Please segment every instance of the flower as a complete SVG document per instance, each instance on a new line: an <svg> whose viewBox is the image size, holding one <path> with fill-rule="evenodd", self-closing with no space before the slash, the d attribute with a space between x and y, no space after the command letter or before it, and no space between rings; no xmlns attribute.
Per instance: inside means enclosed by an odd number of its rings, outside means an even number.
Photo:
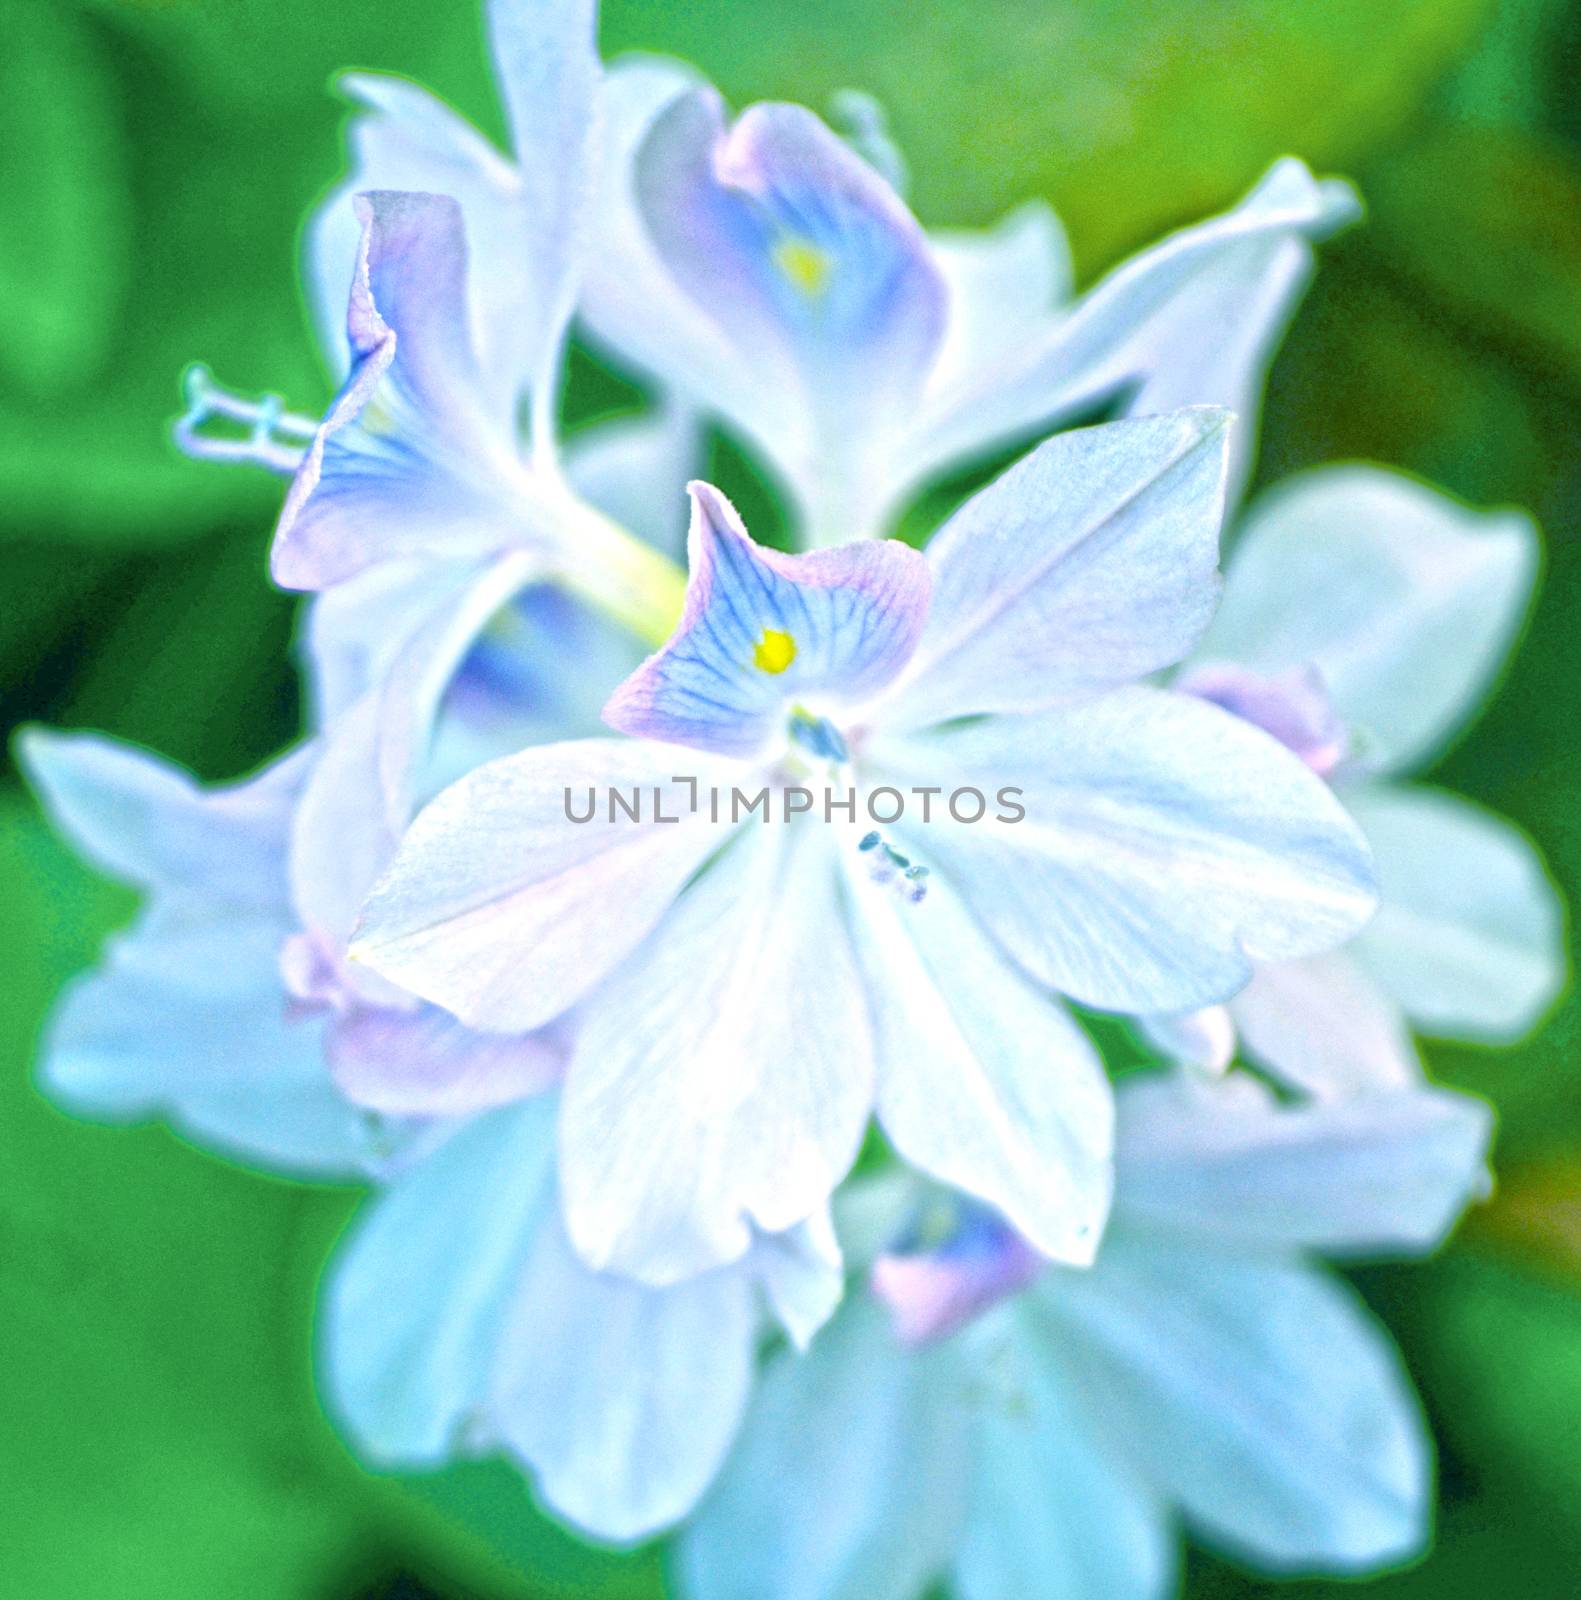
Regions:
<svg viewBox="0 0 1581 1600"><path fill-rule="evenodd" d="M367 906L351 955L482 1030L529 1030L577 1014L561 1117L562 1181L570 1238L592 1265L667 1283L742 1255L756 1230L782 1231L816 1212L851 1164L872 1109L901 1155L1000 1209L1046 1256L1090 1260L1109 1198L1110 1097L1097 1055L1047 990L1102 1008L1145 1013L1229 996L1250 974L1250 962L1308 955L1350 937L1371 910L1370 870L1356 831L1320 781L1273 740L1203 701L1135 684L1186 653L1211 616L1227 444L1224 414L1202 409L1058 435L965 506L922 555L886 540L789 557L757 547L718 491L694 485L687 610L674 637L613 695L605 719L640 738L545 745L478 768L421 812ZM876 799L977 794L977 816L876 817ZM609 789L650 798L649 825L618 824ZM571 800L592 787L600 820L579 826ZM743 817L736 798L761 795L762 812Z"/></svg>
<svg viewBox="0 0 1581 1600"><path fill-rule="evenodd" d="M1378 916L1346 950L1260 967L1249 986L1227 1004L1228 1015L1160 1019L1153 1035L1178 1057L1223 1065L1239 1042L1251 1058L1297 1088L1325 1096L1418 1079L1421 1068L1409 1029L1487 1043L1513 1041L1533 1025L1561 989L1565 974L1562 907L1532 845L1508 823L1445 791L1400 780L1439 753L1486 696L1528 610L1538 564L1538 531L1521 513L1475 513L1398 474L1364 466L1332 466L1303 474L1254 505L1229 565L1223 604L1175 687L1205 697L1271 732L1331 782L1366 834L1377 858L1384 899Z"/></svg>
<svg viewBox="0 0 1581 1600"><path fill-rule="evenodd" d="M1250 451L1266 359L1311 271L1311 242L1354 220L1359 207L1347 184L1317 181L1298 160L1279 161L1233 211L1178 234L1118 267L1082 297L1072 297L1069 252L1056 216L1043 204L1025 205L989 231L926 234L886 177L806 108L778 103L751 105L730 123L718 93L670 63L632 62L611 71L608 172L580 304L590 330L614 359L627 359L748 437L776 469L814 545L882 533L904 499L931 478L1105 403L1139 415L1200 403L1224 404L1246 421L1238 448Z"/></svg>
<svg viewBox="0 0 1581 1600"><path fill-rule="evenodd" d="M717 1468L747 1398L767 1302L778 1326L804 1344L836 1304L842 1288L839 1254L824 1215L780 1238L758 1235L739 1262L662 1291L590 1271L565 1245L556 1205L552 1131L562 1049L554 1035L484 1035L345 962L323 930L304 931L289 888L290 819L317 751L309 744L245 783L204 791L177 769L108 739L29 731L22 757L55 822L94 861L148 895L141 917L64 997L43 1041L40 1071L49 1094L76 1112L119 1120L160 1115L204 1145L254 1165L322 1180L372 1180L380 1188L325 1275L320 1383L362 1457L378 1465L429 1468L459 1454L505 1453L538 1478L544 1498L562 1515L606 1540L643 1537L686 1513Z"/></svg>
<svg viewBox="0 0 1581 1600"><path fill-rule="evenodd" d="M869 1294L853 1292L808 1356L770 1364L724 1472L679 1541L676 1574L688 1599L911 1600L945 1579L963 1600L1101 1594L1111 1600L1160 1600L1172 1590L1175 1520L1267 1571L1356 1573L1411 1556L1427 1535L1431 1448L1396 1354L1359 1302L1308 1258L1423 1253L1435 1247L1480 1182L1490 1118L1476 1101L1423 1087L1332 1105L1283 1108L1247 1079L1201 1084L1173 1077L1130 1081L1121 1088L1115 1214L1096 1265L1085 1272L1037 1265L1003 1221L940 1198L852 1193L853 1230L878 1234ZM908 1234L874 1225L910 1215Z"/></svg>

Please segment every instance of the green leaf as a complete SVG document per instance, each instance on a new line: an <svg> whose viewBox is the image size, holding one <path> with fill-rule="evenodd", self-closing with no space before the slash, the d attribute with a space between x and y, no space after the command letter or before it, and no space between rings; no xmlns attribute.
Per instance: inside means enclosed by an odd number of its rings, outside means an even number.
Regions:
<svg viewBox="0 0 1581 1600"><path fill-rule="evenodd" d="M113 81L91 32L65 6L20 0L7 13L5 50L0 53L0 193L5 193L10 224L0 233L0 303L6 307L6 337L0 341L0 374L31 395L47 394L65 386L103 358L128 282L130 199Z"/></svg>
<svg viewBox="0 0 1581 1600"><path fill-rule="evenodd" d="M327 1243L348 1209L348 1196L263 1182L183 1147L159 1129L109 1131L70 1121L47 1106L31 1087L28 1063L41 1017L61 979L91 957L101 934L126 916L131 898L79 867L19 793L0 790L0 891L7 909L0 944L7 980L0 1003L0 1038L8 1065L0 1095L0 1253L4 1260L6 1316L1 1320L0 1502L6 1506L3 1563L6 1592L62 1600L210 1600L222 1594L297 1600L320 1591L327 1574L362 1561L369 1492L333 1442L313 1403L308 1366L309 1281L301 1272L304 1239Z"/></svg>

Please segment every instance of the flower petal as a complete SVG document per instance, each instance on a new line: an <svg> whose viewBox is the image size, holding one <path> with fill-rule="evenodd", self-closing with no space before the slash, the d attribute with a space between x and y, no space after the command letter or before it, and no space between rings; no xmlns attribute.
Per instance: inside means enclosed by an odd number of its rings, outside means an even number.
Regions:
<svg viewBox="0 0 1581 1600"><path fill-rule="evenodd" d="M591 218L591 201L599 154L597 138L602 71L596 44L596 0L491 0L486 12L491 46L516 158L521 212L526 222L515 258L497 265L530 286L530 316L517 338L524 338L525 371L536 394L553 399L552 386L566 328L571 316Z"/></svg>
<svg viewBox="0 0 1581 1600"><path fill-rule="evenodd" d="M982 1406L978 1422L971 1507L953 1572L961 1600L1089 1600L1158 1600L1169 1592L1176 1562L1170 1511L1085 1416L1057 1359L1038 1347L1035 1333L1013 1345L1008 1340L994 1351L1014 1404Z"/></svg>
<svg viewBox="0 0 1581 1600"><path fill-rule="evenodd" d="M758 1321L750 1276L739 1268L709 1273L661 1291L609 1275L590 1273L573 1251L556 1217L542 1229L525 1267L512 1334L502 1341L490 1412L479 1442L497 1441L536 1472L544 1498L556 1512L597 1538L625 1542L649 1536L689 1513L721 1467L745 1409L754 1371Z"/></svg>
<svg viewBox="0 0 1581 1600"><path fill-rule="evenodd" d="M1426 1253L1440 1244L1467 1204L1483 1190L1492 1119L1487 1106L1469 1097L1423 1086L1356 1097L1343 1102L1281 1106L1254 1081L1238 1076L1212 1086L1171 1076L1131 1080L1121 1092L1115 1228L1271 1248L1306 1248L1331 1254Z"/></svg>
<svg viewBox="0 0 1581 1600"><path fill-rule="evenodd" d="M1431 1453L1425 1429L1396 1352L1353 1294L1304 1266L1182 1249L1176 1242L1112 1236L1093 1272L1052 1274L1033 1293L1104 1437L1123 1438L1132 1462L1206 1534L1261 1567L1281 1571L1362 1571L1418 1551L1428 1532Z"/></svg>
<svg viewBox="0 0 1581 1600"><path fill-rule="evenodd" d="M833 444L841 425L860 416L869 429L899 414L919 393L943 337L947 293L919 226L890 186L812 113L789 103L751 106L728 130L718 94L701 88L672 102L654 123L638 156L637 187L648 230L669 271L741 350L751 350L764 382L789 382L802 390L813 409L816 435Z"/></svg>
<svg viewBox="0 0 1581 1600"><path fill-rule="evenodd" d="M1230 562L1223 603L1199 653L1203 660L1232 660L1269 673L1316 666L1342 717L1366 741L1364 752L1373 763L1397 770L1434 754L1477 706L1514 641L1530 600L1537 570L1538 534L1519 512L1476 512L1399 474L1357 464L1319 468L1288 481L1255 502Z"/></svg>
<svg viewBox="0 0 1581 1600"><path fill-rule="evenodd" d="M1064 433L1046 442L962 507L933 540L926 555L933 578L933 601L911 671L883 712L886 725L916 726L976 712L1038 709L1078 693L1134 680L1182 658L1209 623L1218 594L1217 565L1229 418L1219 410L1198 409Z"/></svg>
<svg viewBox="0 0 1581 1600"><path fill-rule="evenodd" d="M285 588L316 589L351 577L377 560L438 551L459 559L474 559L513 540L522 518L523 487L508 407L486 400L468 324L465 247L460 207L448 197L380 191L356 198L363 231L347 317L353 367L300 465L283 508L271 557L273 575Z"/></svg>
<svg viewBox="0 0 1581 1600"><path fill-rule="evenodd" d="M856 1156L873 1099L871 1030L824 829L809 822L743 836L687 890L653 936L591 1000L579 1025L566 1088L561 1134L562 1176L569 1233L588 1262L661 1285L740 1257L750 1247L754 1225L772 1233L818 1213Z"/></svg>
<svg viewBox="0 0 1581 1600"><path fill-rule="evenodd" d="M849 705L870 697L904 667L922 629L928 605L928 565L915 550L892 541L868 542L792 557L756 545L725 496L706 484L694 483L689 553L690 574L685 611L675 636L617 689L603 715L616 730L723 754L747 756L760 752L781 732L790 704L804 696Z"/></svg>
<svg viewBox="0 0 1581 1600"><path fill-rule="evenodd" d="M1458 797L1433 789L1370 785L1346 792L1346 798L1376 852L1384 899L1377 917L1356 946L1355 956L1418 1026L1434 1035L1506 1043L1526 1033L1550 1007L1567 978L1563 906L1535 848L1513 825Z"/></svg>
<svg viewBox="0 0 1581 1600"><path fill-rule="evenodd" d="M470 325L483 358L481 376L491 395L508 402L522 389L530 366L523 340L532 323L528 283L519 265L531 226L523 202L521 178L510 162L449 106L416 84L385 74L347 73L335 85L356 109L348 127L348 174L312 216L305 235L305 268L323 346L337 375L345 374L352 355L347 338L347 298L356 268L362 229L353 201L368 190L450 195L460 207L469 246L470 269L466 286Z"/></svg>
<svg viewBox="0 0 1581 1600"><path fill-rule="evenodd" d="M1353 947L1295 961L1263 964L1228 1006L1246 1055L1287 1085L1324 1100L1410 1085L1421 1080L1422 1065L1400 1008L1358 964Z"/></svg>
<svg viewBox="0 0 1581 1600"><path fill-rule="evenodd" d="M675 1557L685 1593L706 1600L912 1600L944 1573L964 1516L969 1466L968 1413L952 1389L961 1379L946 1350L908 1357L896 1346L880 1306L864 1300L850 1302L805 1357L778 1360L767 1372L719 1481L679 1538Z"/></svg>
<svg viewBox="0 0 1581 1600"><path fill-rule="evenodd" d="M555 1018L587 993L643 940L696 868L722 841L729 828L687 811L688 787L671 776L677 760L669 747L605 739L539 746L481 767L442 793L411 824L393 864L368 899L350 954L396 984L447 1008L470 1025L488 1031L527 1032ZM636 798L646 822L639 824L605 806L611 788ZM591 789L596 813L580 826L568 819L571 807L581 809ZM687 782L707 785L715 775L691 759ZM651 825L656 802L676 827Z"/></svg>
<svg viewBox="0 0 1581 1600"><path fill-rule="evenodd" d="M1219 709L1185 696L1130 687L1035 717L990 717L896 740L875 738L866 752L874 767L901 782L979 790L990 802L1008 793L1023 819L1001 823L1007 801L970 827L944 819L897 829L912 859L943 868L982 923L1034 978L1087 1004L1140 1014L1183 1010L1220 1001L1248 982L1253 962L1287 959L1337 945L1355 933L1375 905L1370 866L1362 836L1323 783L1273 740Z"/></svg>
<svg viewBox="0 0 1581 1600"><path fill-rule="evenodd" d="M703 433L696 415L689 407L668 399L641 416L618 418L592 425L573 436L566 447L566 472L577 493L602 512L658 549L679 558L685 549L688 499L685 489L703 456Z"/></svg>
<svg viewBox="0 0 1581 1600"><path fill-rule="evenodd" d="M912 483L1037 428L1046 432L1055 420L1106 397L1123 394L1132 415L1206 403L1227 407L1243 419L1236 445L1243 461L1250 453L1264 372L1273 346L1310 271L1309 238L1329 232L1356 216L1356 198L1347 185L1315 180L1299 161L1279 161L1235 209L1180 232L1116 268L1061 318L1049 318L1041 338L1024 340L1014 359L980 366L968 381L938 390L916 430L902 473Z"/></svg>
<svg viewBox="0 0 1581 1600"><path fill-rule="evenodd" d="M949 312L945 337L929 386L943 391L1023 352L1027 341L1042 335L1054 310L1069 299L1075 276L1070 247L1058 217L1045 203L1034 201L1018 207L987 229L935 231L929 233L930 249L949 290Z"/></svg>
<svg viewBox="0 0 1581 1600"><path fill-rule="evenodd" d="M877 1030L879 1119L898 1152L912 1165L994 1206L1045 1256L1080 1264L1092 1261L1107 1212L1112 1181L1113 1107L1109 1085L1096 1051L1075 1023L1010 965L962 908L951 884L931 876L926 900L913 906L860 877L852 859L850 884L861 959Z"/></svg>
<svg viewBox="0 0 1581 1600"><path fill-rule="evenodd" d="M288 925L275 913L187 895L177 904L158 899L131 927L111 940L98 967L69 984L46 1028L38 1056L41 1085L53 1100L77 1114L117 1122L163 1119L205 1147L250 1164L319 1180L364 1178L379 1162L381 1139L368 1118L336 1091L324 1062L321 1028L310 1021L288 1021L277 956Z"/></svg>
<svg viewBox="0 0 1581 1600"><path fill-rule="evenodd" d="M442 1008L426 1003L410 1009L352 1003L346 1013L329 1024L326 1043L330 1069L339 1091L354 1103L385 1114L405 1116L458 1116L493 1108L543 1091L558 1084L566 1058L563 1044L542 1032L524 1035L482 1034L469 1029Z"/></svg>

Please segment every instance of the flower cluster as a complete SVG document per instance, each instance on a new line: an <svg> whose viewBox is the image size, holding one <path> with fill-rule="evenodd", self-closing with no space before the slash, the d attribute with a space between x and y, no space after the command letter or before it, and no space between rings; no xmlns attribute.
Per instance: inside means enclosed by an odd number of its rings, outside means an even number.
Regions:
<svg viewBox="0 0 1581 1600"><path fill-rule="evenodd" d="M678 1525L677 1577L694 1600L913 1600L944 1580L965 1600L1165 1594L1176 1520L1269 1569L1366 1570L1416 1550L1428 1525L1430 1448L1384 1335L1314 1258L1429 1251L1486 1183L1486 1109L1428 1084L1410 1030L1500 1041L1531 1027L1562 981L1558 906L1531 847L1505 823L1401 777L1462 725L1513 642L1535 581L1537 534L1519 514L1477 514L1381 468L1335 466L1254 503L1220 579L1221 533L1239 498L1265 366L1324 234L1354 217L1350 189L1282 161L1231 212L1168 238L1076 296L1056 219L1030 206L983 233L926 233L871 125L861 150L798 105L755 105L733 119L688 68L651 59L600 63L591 0L492 0L488 19L513 146L503 153L413 84L355 75L348 175L309 228L307 273L340 392L317 422L226 394L195 370L178 436L189 452L290 475L271 560L277 582L309 594L301 650L312 723L303 742L254 778L210 791L148 754L88 735L31 732L24 759L53 818L93 861L144 891L143 912L63 999L42 1049L47 1091L88 1116L164 1118L233 1156L374 1191L324 1285L321 1386L349 1441L372 1463L414 1467L503 1452L573 1526L615 1542ZM559 438L559 378L572 319L606 358L651 386L649 410ZM761 544L698 470L710 426L755 449L791 511L792 551ZM1041 439L917 549L885 536L903 499L948 468ZM1114 1086L1082 1011L1125 1017L1154 1065Z"/></svg>

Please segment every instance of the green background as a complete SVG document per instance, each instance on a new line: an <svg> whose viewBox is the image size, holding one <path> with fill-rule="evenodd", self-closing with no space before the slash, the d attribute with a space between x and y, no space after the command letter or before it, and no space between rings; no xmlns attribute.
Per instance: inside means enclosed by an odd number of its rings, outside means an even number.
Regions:
<svg viewBox="0 0 1581 1600"><path fill-rule="evenodd" d="M925 222L983 223L1023 197L1048 196L1069 222L1083 280L1163 229L1224 205L1284 151L1360 182L1369 221L1333 245L1272 378L1260 478L1339 456L1404 465L1475 501L1529 505L1548 531L1548 567L1527 643L1485 719L1441 765L1441 779L1516 818L1541 843L1562 883L1581 882L1576 676L1581 625L1581 11L1542 0L1059 0L609 0L605 49L661 48L693 58L737 101L781 95L821 106L842 86L871 90L888 105ZM165 442L184 363L207 360L222 380L315 411L326 397L294 279L298 225L338 171L340 114L329 76L351 66L406 72L498 131L475 9L462 0L7 0L0 66L0 684L6 720L96 727L144 742L214 778L240 773L291 737L298 711L286 654L293 608L264 582L264 552L280 485L261 474L187 464ZM258 1179L187 1148L161 1129L105 1130L66 1120L29 1087L31 1043L52 993L132 906L50 838L8 766L0 798L0 1591L27 1600L348 1600L364 1596L633 1596L658 1593L657 1557L600 1555L552 1530L505 1471L473 1467L420 1482L370 1478L351 1463L318 1413L309 1380L313 1285L357 1197ZM1376 1585L1380 1597L1581 1593L1581 1062L1573 1001L1520 1049L1429 1048L1439 1074L1490 1096L1501 1110L1500 1193L1432 1265L1358 1275L1405 1348L1441 1440L1442 1514L1432 1558ZM1193 1553L1192 1596L1338 1595L1338 1585L1270 1585ZM571 395L585 413L626 394L581 361Z"/></svg>

